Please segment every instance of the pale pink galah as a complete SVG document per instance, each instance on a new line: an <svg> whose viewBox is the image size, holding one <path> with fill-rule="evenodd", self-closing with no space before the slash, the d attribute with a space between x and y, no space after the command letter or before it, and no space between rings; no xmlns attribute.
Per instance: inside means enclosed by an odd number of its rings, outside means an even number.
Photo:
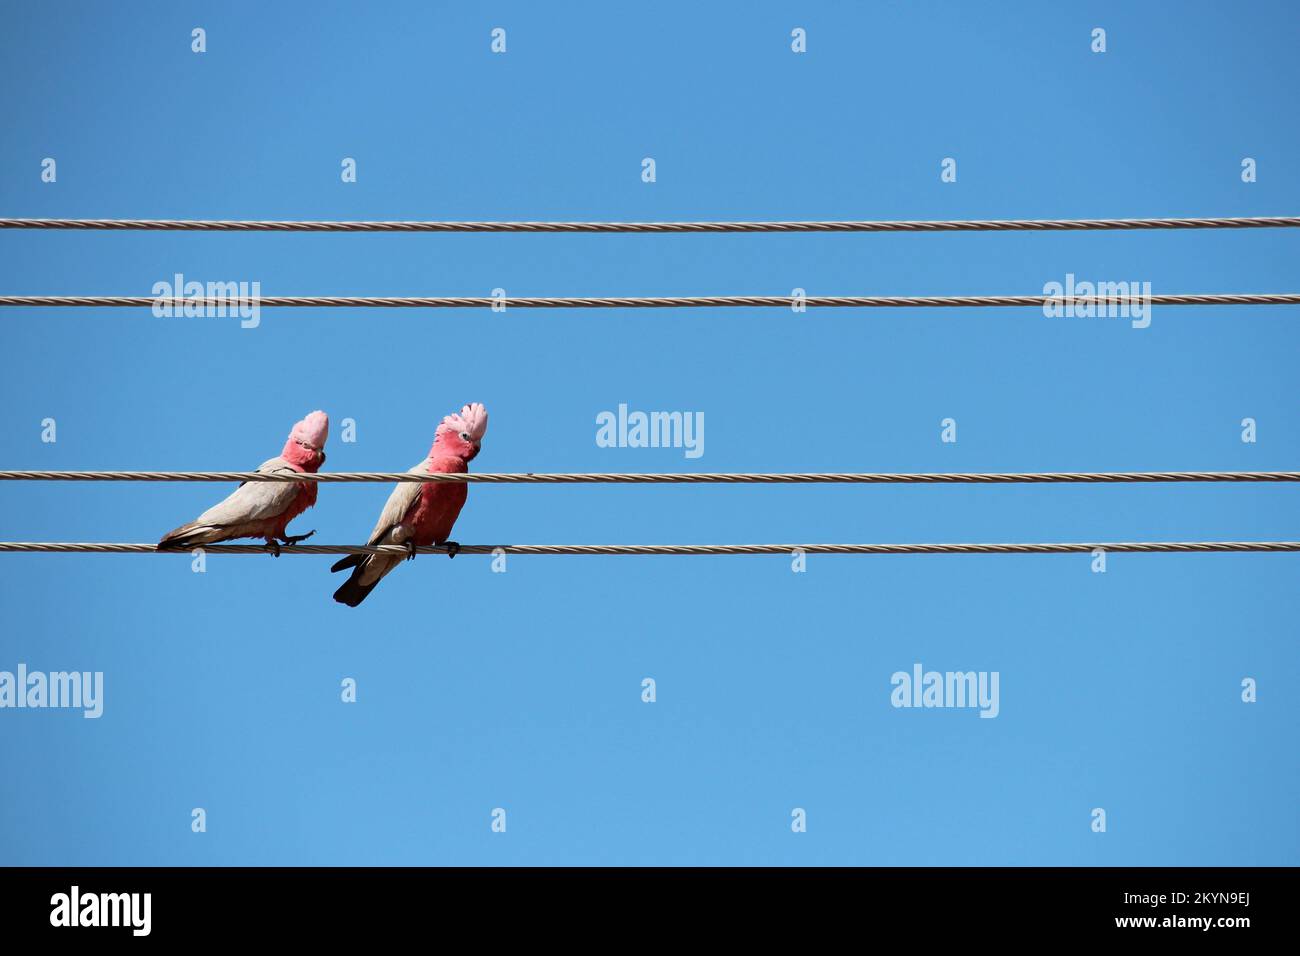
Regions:
<svg viewBox="0 0 1300 956"><path fill-rule="evenodd" d="M318 490L316 482L264 482L251 481L242 483L234 493L202 514L197 519L170 532L161 539L158 549L189 548L242 537L264 537L269 550L278 557L281 544L294 544L309 537L314 531L304 535L286 536L285 531L291 520L315 504ZM314 411L294 425L280 455L265 462L256 469L261 473L315 473L325 461L324 447L328 436L329 418L323 411Z"/></svg>
<svg viewBox="0 0 1300 956"><path fill-rule="evenodd" d="M351 576L334 594L334 600L352 607L359 606L384 576L405 559L414 559L417 546L448 545L450 557L454 557L460 546L448 539L467 497L467 483L411 483L399 483L390 496L367 543L372 546L397 544L407 546L408 555L351 555L332 565L331 572L353 568ZM487 427L488 415L483 404L467 404L459 413L446 416L436 430L435 438L427 458L410 469L408 473L467 473L469 463L478 453Z"/></svg>

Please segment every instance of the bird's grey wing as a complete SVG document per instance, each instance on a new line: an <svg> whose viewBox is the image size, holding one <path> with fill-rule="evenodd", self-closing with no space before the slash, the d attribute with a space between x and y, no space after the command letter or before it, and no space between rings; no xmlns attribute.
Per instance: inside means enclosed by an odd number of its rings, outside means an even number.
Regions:
<svg viewBox="0 0 1300 956"><path fill-rule="evenodd" d="M368 544L373 546L382 543L395 543L383 541L394 527L400 524L403 518L416 502L423 487L421 482L398 483L391 494L372 532ZM424 473L427 466L427 458L408 470L408 473Z"/></svg>
<svg viewBox="0 0 1300 956"><path fill-rule="evenodd" d="M228 526L270 519L278 516L287 510L300 491L299 482L266 482L250 481L243 484L227 498L210 508L197 518L194 525ZM297 473L285 459L277 457L265 462L256 470L261 473L278 472Z"/></svg>

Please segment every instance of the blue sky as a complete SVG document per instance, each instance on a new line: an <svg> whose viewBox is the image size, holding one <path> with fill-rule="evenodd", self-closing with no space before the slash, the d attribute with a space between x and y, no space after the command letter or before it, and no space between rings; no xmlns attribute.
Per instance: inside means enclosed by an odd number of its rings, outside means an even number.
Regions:
<svg viewBox="0 0 1300 956"><path fill-rule="evenodd" d="M1083 556L812 557L801 575L783 558L522 558L495 575L484 557L422 558L399 569L355 612L331 602L330 558L210 557L202 575L183 557L0 555L0 669L104 671L105 713L0 710L0 864L1277 864L1300 863L1296 628L1300 555L1112 556L1103 575ZM1288 3L1230 4L658 3L646 9L604 4L137 4L129 15L94 4L8 4L0 15L0 215L36 217L699 219L1083 217L1296 214L1297 13ZM266 311L257 330L220 319L154 319L147 310L7 310L0 318L0 463L5 468L246 469L277 453L293 421L316 407L331 413L330 470L403 470L422 458L443 414L481 400L492 415L477 471L1295 469L1300 458L1294 307L1156 309L1150 329L1020 310L573 312ZM2 232L0 285L6 293L140 294L168 277L261 281L263 294L553 295L1034 293L1070 272L1087 279L1151 281L1154 292L1296 291L1300 233L1263 230L1183 233L726 236L388 236ZM455 536L464 543L1297 539L1297 489L1264 485L1115 487L473 487ZM222 485L0 485L4 540L152 541L229 491ZM889 676L914 665L1000 673L1000 714L891 708ZM704 412L706 451L597 448L596 415L618 407ZM325 544L363 540L388 494L386 486L328 486L297 526ZM1240 702L1242 678L1258 680L1258 703ZM507 30L507 54L489 52L493 27ZM807 29L808 53L790 52L792 28ZM1107 53L1089 51L1092 28L1107 29ZM1107 809L1107 833L1090 831L1091 808ZM342 158L357 159L358 182L340 182ZM957 419L958 442L939 442L944 417ZM57 183L40 182L42 158L57 159ZM342 678L358 681L358 702L340 702ZM944 157L958 160L957 183L939 181ZM208 52L190 52L193 27L206 28ZM357 442L338 441L343 417L357 421ZM207 833L190 832L193 807L207 810ZM1242 418L1258 421L1258 442L1241 442ZM1258 182L1241 182L1242 158L1257 160ZM807 810L807 833L790 831L793 807ZM57 443L41 443L42 419L57 420ZM490 832L495 807L507 809L507 833ZM656 159L657 182L641 182L642 158Z"/></svg>

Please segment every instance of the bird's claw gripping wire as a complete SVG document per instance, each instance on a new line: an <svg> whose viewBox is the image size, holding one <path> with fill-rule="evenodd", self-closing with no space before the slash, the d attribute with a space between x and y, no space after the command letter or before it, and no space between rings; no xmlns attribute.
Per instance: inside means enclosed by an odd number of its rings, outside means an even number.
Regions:
<svg viewBox="0 0 1300 956"><path fill-rule="evenodd" d="M278 558L281 554L281 548L279 543L273 539L268 539L266 543L265 548L273 557Z"/></svg>
<svg viewBox="0 0 1300 956"><path fill-rule="evenodd" d="M408 553L405 560L409 561L413 561L417 554L417 546L413 540L409 540L404 544Z"/></svg>
<svg viewBox="0 0 1300 956"><path fill-rule="evenodd" d="M291 546L299 543L308 539L316 533L315 529L304 534L288 536L284 535L279 535L279 542L284 545Z"/></svg>
<svg viewBox="0 0 1300 956"><path fill-rule="evenodd" d="M461 547L458 542L452 541L448 541L444 543L447 549L448 557L452 559L460 552Z"/></svg>

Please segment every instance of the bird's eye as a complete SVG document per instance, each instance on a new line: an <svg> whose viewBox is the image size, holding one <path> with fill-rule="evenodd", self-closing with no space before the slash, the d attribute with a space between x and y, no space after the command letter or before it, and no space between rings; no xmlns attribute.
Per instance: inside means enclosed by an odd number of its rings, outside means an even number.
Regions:
<svg viewBox="0 0 1300 956"><path fill-rule="evenodd" d="M466 442L470 442L470 435L465 432L461 432L459 437Z"/></svg>

